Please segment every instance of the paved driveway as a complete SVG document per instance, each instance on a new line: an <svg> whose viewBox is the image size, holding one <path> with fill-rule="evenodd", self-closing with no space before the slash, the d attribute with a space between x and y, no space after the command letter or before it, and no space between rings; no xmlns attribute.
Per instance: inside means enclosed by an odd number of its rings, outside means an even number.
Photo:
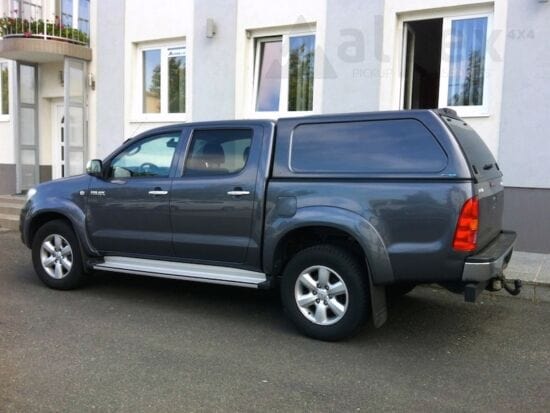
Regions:
<svg viewBox="0 0 550 413"><path fill-rule="evenodd" d="M298 335L281 313L277 295L269 292L142 278L113 274L97 274L85 289L71 292L54 291L42 286L33 274L29 251L21 246L17 233L0 233L0 411L255 411L360 411L371 410L432 411L436 410L519 411L550 411L550 304L505 297L487 298L475 305L463 303L460 297L440 290L418 289L390 309L390 321L381 329L366 327L359 336L348 342L326 343L311 340Z"/></svg>

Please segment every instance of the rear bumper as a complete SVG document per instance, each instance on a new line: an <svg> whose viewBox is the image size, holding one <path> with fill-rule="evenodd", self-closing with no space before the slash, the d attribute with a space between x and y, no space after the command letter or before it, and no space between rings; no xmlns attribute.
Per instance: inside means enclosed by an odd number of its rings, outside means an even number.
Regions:
<svg viewBox="0 0 550 413"><path fill-rule="evenodd" d="M494 241L476 255L467 258L463 270L462 280L467 283L483 283L501 275L508 264L511 258L517 234L511 231L503 231Z"/></svg>

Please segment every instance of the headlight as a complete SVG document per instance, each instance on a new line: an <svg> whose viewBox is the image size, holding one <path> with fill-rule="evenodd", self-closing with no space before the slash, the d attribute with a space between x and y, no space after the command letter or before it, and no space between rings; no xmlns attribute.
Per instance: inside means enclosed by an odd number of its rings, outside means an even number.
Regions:
<svg viewBox="0 0 550 413"><path fill-rule="evenodd" d="M37 190L34 188L32 188L28 190L27 195L27 201L29 200L36 194Z"/></svg>

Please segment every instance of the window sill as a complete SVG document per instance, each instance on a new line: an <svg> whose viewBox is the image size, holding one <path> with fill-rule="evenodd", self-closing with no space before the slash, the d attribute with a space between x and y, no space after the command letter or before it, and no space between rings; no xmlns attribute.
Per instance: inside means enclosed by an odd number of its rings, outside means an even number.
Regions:
<svg viewBox="0 0 550 413"><path fill-rule="evenodd" d="M10 122L11 120L11 119L10 115L0 115L0 122Z"/></svg>
<svg viewBox="0 0 550 413"><path fill-rule="evenodd" d="M490 114L485 112L481 113L469 113L461 114L458 110L457 112L460 117L465 119L470 118L487 118L491 116Z"/></svg>
<svg viewBox="0 0 550 413"><path fill-rule="evenodd" d="M470 106L440 106L442 107L446 107L453 110L457 112L458 115L462 118L486 118L491 116L487 107L485 105L483 106L474 107Z"/></svg>
<svg viewBox="0 0 550 413"><path fill-rule="evenodd" d="M293 111L289 112L287 111L283 112L279 111L256 111L248 113L248 116L254 119L273 119L293 117L299 117L315 115L318 114L314 111Z"/></svg>
<svg viewBox="0 0 550 413"><path fill-rule="evenodd" d="M177 114L136 114L130 119L130 123L154 123L177 122L187 122L187 113L179 113Z"/></svg>

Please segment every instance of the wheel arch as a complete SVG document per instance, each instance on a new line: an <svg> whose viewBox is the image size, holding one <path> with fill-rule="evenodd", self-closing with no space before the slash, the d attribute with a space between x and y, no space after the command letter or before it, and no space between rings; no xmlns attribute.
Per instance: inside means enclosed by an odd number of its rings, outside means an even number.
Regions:
<svg viewBox="0 0 550 413"><path fill-rule="evenodd" d="M294 241L296 236L302 237L306 234L316 234L320 233L336 240L346 238L355 251L360 251L367 263L370 281L375 284L388 284L393 282L393 272L385 245L379 233L364 217L351 211L335 207L308 207L299 209L293 217L280 217L266 227L263 262L265 273L279 275L289 257L285 257L285 252L290 242ZM306 242L305 247L312 245Z"/></svg>
<svg viewBox="0 0 550 413"><path fill-rule="evenodd" d="M86 219L85 214L81 207L68 200L57 201L54 205L50 204L46 200L39 202L33 203L31 210L27 213L23 227L25 244L30 248L37 230L46 223L56 219L60 219L66 221L72 228L80 244L82 252L89 256L98 256L97 250L93 247L88 238L86 230Z"/></svg>

